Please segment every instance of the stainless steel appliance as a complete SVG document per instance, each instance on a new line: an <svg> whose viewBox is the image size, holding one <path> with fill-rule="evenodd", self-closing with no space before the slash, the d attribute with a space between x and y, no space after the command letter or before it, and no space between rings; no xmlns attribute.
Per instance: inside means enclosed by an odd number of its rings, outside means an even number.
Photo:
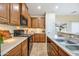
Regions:
<svg viewBox="0 0 79 59"><path fill-rule="evenodd" d="M27 18L23 18L25 17L21 15L20 21L20 25L23 26L28 26L28 19Z"/></svg>

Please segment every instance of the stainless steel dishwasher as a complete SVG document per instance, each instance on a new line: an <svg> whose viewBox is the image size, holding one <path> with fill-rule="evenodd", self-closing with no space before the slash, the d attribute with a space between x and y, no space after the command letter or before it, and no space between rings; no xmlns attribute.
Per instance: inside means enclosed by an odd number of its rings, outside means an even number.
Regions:
<svg viewBox="0 0 79 59"><path fill-rule="evenodd" d="M33 42L32 44L32 37L31 35L28 39L28 53L29 57L32 49Z"/></svg>

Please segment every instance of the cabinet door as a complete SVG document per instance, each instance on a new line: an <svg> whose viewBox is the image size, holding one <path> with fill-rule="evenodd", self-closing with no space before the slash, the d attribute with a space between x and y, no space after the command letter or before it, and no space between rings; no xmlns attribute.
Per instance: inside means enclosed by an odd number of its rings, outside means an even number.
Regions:
<svg viewBox="0 0 79 59"><path fill-rule="evenodd" d="M44 34L38 34L39 36L39 40L37 41L43 43L46 42L46 35Z"/></svg>
<svg viewBox="0 0 79 59"><path fill-rule="evenodd" d="M31 22L32 26L31 24L32 28L45 28L45 21L44 17L32 17Z"/></svg>
<svg viewBox="0 0 79 59"><path fill-rule="evenodd" d="M32 42L35 43L39 42L39 35L38 34L34 34L32 37Z"/></svg>
<svg viewBox="0 0 79 59"><path fill-rule="evenodd" d="M32 23L32 28L38 28L39 24L38 23L38 19L36 18L32 18L32 22L31 25Z"/></svg>
<svg viewBox="0 0 79 59"><path fill-rule="evenodd" d="M28 18L28 10L26 4L22 3L22 15L26 18Z"/></svg>
<svg viewBox="0 0 79 59"><path fill-rule="evenodd" d="M51 55L54 56L58 56L59 54L58 50L58 46L49 38L47 36L47 45L48 55L51 56Z"/></svg>
<svg viewBox="0 0 79 59"><path fill-rule="evenodd" d="M20 44L14 48L4 55L7 56L21 56L21 44Z"/></svg>
<svg viewBox="0 0 79 59"><path fill-rule="evenodd" d="M10 23L13 25L20 25L20 5L17 3L13 3L15 4L10 4Z"/></svg>
<svg viewBox="0 0 79 59"><path fill-rule="evenodd" d="M59 47L59 56L69 56L69 54L68 54L63 50Z"/></svg>
<svg viewBox="0 0 79 59"><path fill-rule="evenodd" d="M26 40L22 42L22 56L27 56L28 54L28 40Z"/></svg>
<svg viewBox="0 0 79 59"><path fill-rule="evenodd" d="M9 4L5 3L4 5L4 3L0 3L0 23L9 23Z"/></svg>
<svg viewBox="0 0 79 59"><path fill-rule="evenodd" d="M45 28L45 21L44 17L40 17L38 20L38 28Z"/></svg>
<svg viewBox="0 0 79 59"><path fill-rule="evenodd" d="M46 34L42 34L42 42L46 42Z"/></svg>
<svg viewBox="0 0 79 59"><path fill-rule="evenodd" d="M39 42L39 35L37 34L35 34L34 38L34 42L37 42L35 43Z"/></svg>
<svg viewBox="0 0 79 59"><path fill-rule="evenodd" d="M28 28L31 28L31 17L29 13L28 14Z"/></svg>
<svg viewBox="0 0 79 59"><path fill-rule="evenodd" d="M22 14L25 18L26 19L28 20L28 28L32 27L31 26L31 18L29 14L28 9L26 4L22 3Z"/></svg>
<svg viewBox="0 0 79 59"><path fill-rule="evenodd" d="M32 41L38 43L36 42L41 43L47 42L46 41L46 35L44 34L35 34L33 39L34 40Z"/></svg>

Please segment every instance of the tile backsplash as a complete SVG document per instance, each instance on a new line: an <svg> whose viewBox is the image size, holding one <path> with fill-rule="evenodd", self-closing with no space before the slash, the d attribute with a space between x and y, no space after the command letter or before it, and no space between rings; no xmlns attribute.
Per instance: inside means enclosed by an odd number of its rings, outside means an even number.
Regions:
<svg viewBox="0 0 79 59"><path fill-rule="evenodd" d="M4 24L0 24L0 30L9 30L11 34L12 32L13 34L13 30L19 29L28 30L28 32L41 33L45 31L45 29L37 28L29 28L25 27L27 28L19 27L17 29L17 26L13 26Z"/></svg>
<svg viewBox="0 0 79 59"><path fill-rule="evenodd" d="M44 33L45 29L37 28L28 28L28 32L40 33Z"/></svg>
<svg viewBox="0 0 79 59"><path fill-rule="evenodd" d="M0 30L9 30L11 34L12 33L14 32L12 31L16 29L16 26L12 26L4 24L0 24Z"/></svg>

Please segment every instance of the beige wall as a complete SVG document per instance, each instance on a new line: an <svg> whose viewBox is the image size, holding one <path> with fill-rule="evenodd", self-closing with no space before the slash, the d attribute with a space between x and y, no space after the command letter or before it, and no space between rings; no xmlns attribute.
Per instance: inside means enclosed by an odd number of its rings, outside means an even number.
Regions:
<svg viewBox="0 0 79 59"><path fill-rule="evenodd" d="M67 24L67 28L66 28L62 31L66 31L65 30L69 32L71 32L71 23L74 22L79 22L79 16L56 16L56 23L63 24L61 23L66 23Z"/></svg>
<svg viewBox="0 0 79 59"><path fill-rule="evenodd" d="M56 21L60 21L63 22L61 21L66 22L79 22L79 16L56 16Z"/></svg>

